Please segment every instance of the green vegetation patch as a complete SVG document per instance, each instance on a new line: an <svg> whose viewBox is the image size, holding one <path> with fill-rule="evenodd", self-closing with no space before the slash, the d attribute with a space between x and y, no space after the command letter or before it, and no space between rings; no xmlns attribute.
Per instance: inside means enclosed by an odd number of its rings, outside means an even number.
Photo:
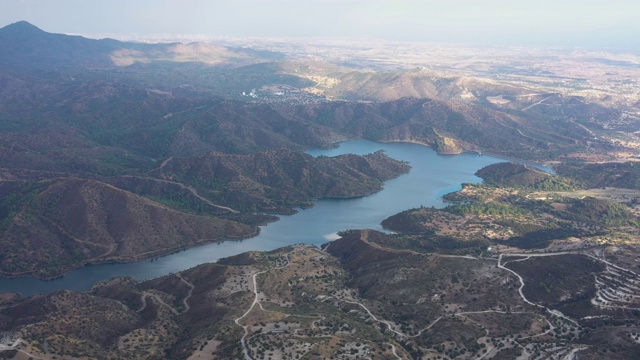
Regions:
<svg viewBox="0 0 640 360"><path fill-rule="evenodd" d="M48 182L2 182L0 185L0 232L6 230L6 229L12 221L15 215L19 213L23 207L33 201L38 194L48 187Z"/></svg>
<svg viewBox="0 0 640 360"><path fill-rule="evenodd" d="M636 227L640 226L638 220L634 214L630 212L627 206L625 205L591 197L587 197L583 199L568 199L570 206L566 211L558 213L561 217L572 221L605 227L612 227L629 226Z"/></svg>
<svg viewBox="0 0 640 360"><path fill-rule="evenodd" d="M525 215L529 213L528 211L516 206L510 204L487 202L489 203L466 204L454 205L444 208L444 210L457 215L466 215L470 214L475 215L507 216L521 215Z"/></svg>
<svg viewBox="0 0 640 360"><path fill-rule="evenodd" d="M606 187L614 187L630 189L640 189L640 164L635 162L590 164L575 162L558 165L556 171L560 174L585 183L589 188Z"/></svg>
<svg viewBox="0 0 640 360"><path fill-rule="evenodd" d="M549 174L541 170L525 165L511 162L509 163L500 163L489 165L476 172L477 176L483 179L486 184L493 186L532 189L544 191L570 191L582 187L583 184L579 181L564 177Z"/></svg>

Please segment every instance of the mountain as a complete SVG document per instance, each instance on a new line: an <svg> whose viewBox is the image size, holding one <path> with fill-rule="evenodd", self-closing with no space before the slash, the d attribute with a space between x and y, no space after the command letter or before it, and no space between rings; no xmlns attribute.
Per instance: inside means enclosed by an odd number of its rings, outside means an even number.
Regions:
<svg viewBox="0 0 640 360"><path fill-rule="evenodd" d="M282 56L274 53L200 43L182 44L178 43L166 44L148 44L124 42L111 39L94 40L78 36L48 33L25 21L21 21L4 27L0 29L0 68L27 70L52 70L85 68L94 69L113 69L140 63L160 62L201 63L212 65L227 65L240 66L262 61L278 59Z"/></svg>
<svg viewBox="0 0 640 360"><path fill-rule="evenodd" d="M29 167L52 171L58 166L68 171L80 170L105 174L153 165L148 158L165 159L171 156L194 156L209 151L248 154L267 149L283 147L299 150L306 148L324 146L351 138L363 138L376 141L398 141L413 142L431 146L443 153L452 154L468 151L485 152L512 157L545 160L582 151L587 148L598 151L610 149L606 142L594 140L588 131L575 122L546 122L527 116L484 107L480 105L425 99L406 98L382 103L364 103L337 101L310 104L288 103L251 103L218 98L196 99L161 93L135 83L87 78L73 80L67 77L41 78L10 74L3 77L0 70L0 81L8 91L0 91L0 128L2 132L0 167Z"/></svg>
<svg viewBox="0 0 640 360"><path fill-rule="evenodd" d="M543 160L578 153L587 148L602 152L612 149L612 144L596 134L605 131L601 125L583 119L620 117L620 113L594 104L586 104L579 99L556 94L521 95L525 90L471 78L441 78L436 73L420 69L387 73L364 72L328 64L272 61L266 53L204 44L140 44L47 33L22 21L0 29L0 48L7 48L0 55L0 85L0 116L3 128L9 130L29 128L33 134L46 117L51 128L66 127L65 131L85 138L74 140L92 148L100 145L126 149L135 155L162 158L173 156L193 156L206 151L249 153L268 148L285 147L298 149L320 146L350 138L365 138L377 141L406 141L429 145L446 154L477 151L514 157ZM305 97L314 88L323 96L350 99L355 101L326 101L321 96ZM509 96L509 104L495 104L483 99L497 96ZM44 132L28 142L46 143L48 134ZM9 146L5 158L24 159ZM26 69L68 69L43 73ZM390 94L365 95L375 88ZM241 96L254 90L266 96ZM212 94L223 96L225 100L211 99ZM384 100L380 102L365 103L360 100ZM463 96L465 91L473 95L467 99ZM533 106L543 101L549 106ZM141 159L122 160L136 163ZM243 101L233 103L228 97Z"/></svg>
<svg viewBox="0 0 640 360"><path fill-rule="evenodd" d="M3 50L0 56L0 66L8 68L33 69L47 69L85 67L95 67L100 68L113 67L113 63L108 55L120 48L124 48L124 44L118 41L109 39L99 40L87 39L82 37L48 33L25 21L21 21L4 27L0 31L0 46ZM146 45L136 45L141 49L150 48Z"/></svg>
<svg viewBox="0 0 640 360"><path fill-rule="evenodd" d="M602 149L606 145L592 140L591 136L578 124L567 122L552 125L527 116L488 108L481 105L428 99L404 98L397 100L380 103L331 102L294 107L276 106L287 118L309 119L315 123L354 137L378 141L388 141L411 142L432 146L442 153L459 153L465 151L484 152L520 158L532 158L545 159L565 155L583 148L589 144Z"/></svg>

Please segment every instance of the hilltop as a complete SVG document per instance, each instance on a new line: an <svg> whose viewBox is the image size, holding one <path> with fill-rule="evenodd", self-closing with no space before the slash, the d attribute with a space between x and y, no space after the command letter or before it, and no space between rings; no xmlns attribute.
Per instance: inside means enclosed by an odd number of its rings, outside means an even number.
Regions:
<svg viewBox="0 0 640 360"><path fill-rule="evenodd" d="M475 175L483 179L485 183L500 186L507 186L516 187L521 186L526 187L530 187L550 177L550 175L542 171L526 165L510 162L512 163L503 163L493 164L483 168L476 172Z"/></svg>

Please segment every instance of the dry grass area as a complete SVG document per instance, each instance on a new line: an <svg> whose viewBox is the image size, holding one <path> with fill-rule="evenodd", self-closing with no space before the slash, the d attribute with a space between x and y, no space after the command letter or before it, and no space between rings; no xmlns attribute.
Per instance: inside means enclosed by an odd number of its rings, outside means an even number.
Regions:
<svg viewBox="0 0 640 360"><path fill-rule="evenodd" d="M484 237L484 238L505 240L514 235L513 231L507 227L494 223L495 218L491 216L461 216L444 212L432 212L428 217L423 224L425 229L432 230L437 235L466 239L476 237Z"/></svg>
<svg viewBox="0 0 640 360"><path fill-rule="evenodd" d="M576 152L574 153L570 153L566 155L566 158L569 159L581 160L587 163L602 163L616 161L621 160L625 160L625 157L619 155L615 153L591 152L588 153L584 152Z"/></svg>
<svg viewBox="0 0 640 360"><path fill-rule="evenodd" d="M621 267L640 273L640 258L638 255L640 252L640 246L636 245L630 245L626 246L611 246L593 250L592 255L615 264Z"/></svg>
<svg viewBox="0 0 640 360"><path fill-rule="evenodd" d="M545 317L535 313L519 312L512 313L487 311L483 313L474 313L465 315L461 315L483 326L488 331L490 336L495 337L499 337L511 335L515 336L520 335L520 337L530 337L538 335L544 332L549 324Z"/></svg>
<svg viewBox="0 0 640 360"><path fill-rule="evenodd" d="M636 198L636 199L640 198L640 190L606 187L607 188L583 189L572 191L548 192L535 192L531 194L531 198L540 199L545 199L550 197L551 195L556 194L563 197L576 198L581 199L579 198L591 197L618 202L628 202Z"/></svg>
<svg viewBox="0 0 640 360"><path fill-rule="evenodd" d="M608 234L591 236L577 237L572 237L550 241L548 245L542 249L537 250L537 252L551 252L574 251L583 250L595 247L603 247L629 246L633 247L640 244L640 236L627 233L619 233L616 232ZM517 248L513 248L506 252L522 253L523 251Z"/></svg>
<svg viewBox="0 0 640 360"><path fill-rule="evenodd" d="M19 294L15 293L0 293L0 305L7 304L19 299Z"/></svg>
<svg viewBox="0 0 640 360"><path fill-rule="evenodd" d="M263 259L268 265L257 277L257 304L240 322L248 328L246 345L255 359L295 359L304 357L319 358L328 358L332 356L339 358L352 358L370 356L375 353L383 358L395 358L387 346L373 341L363 334L358 334L358 330L367 326L363 320L353 315L343 318L339 305L346 301L358 301L353 291L345 288L346 274L337 260L321 250L311 246L293 246L288 251L270 254ZM376 338L385 339L379 332Z"/></svg>
<svg viewBox="0 0 640 360"><path fill-rule="evenodd" d="M574 251L594 246L600 244L600 237L584 237L580 238L574 237L569 237L571 238L556 240L552 240L547 247L544 248L544 251L553 252L570 251Z"/></svg>
<svg viewBox="0 0 640 360"><path fill-rule="evenodd" d="M197 350L186 359L188 360L196 360L211 359L211 355L217 352L218 348L223 342L212 340L211 341L207 341L205 345L201 348Z"/></svg>
<svg viewBox="0 0 640 360"><path fill-rule="evenodd" d="M50 359L92 359L104 356L104 348L112 348L115 354L131 358L152 357L161 355L166 343L175 340L174 331L179 329L171 319L173 313L151 304L146 305L149 310L154 309L158 311L156 319L148 322L144 328L135 328L140 320L137 313L118 302L86 294L65 291L53 295L46 300L46 308L55 309L49 315L21 330L21 337L26 343L24 350L35 358Z"/></svg>
<svg viewBox="0 0 640 360"><path fill-rule="evenodd" d="M495 247L502 254L498 260L490 252L486 258L439 254L424 254L407 249L387 249L386 242L392 236L372 231L355 231L331 243L325 251L309 245L296 245L266 253L255 252L224 260L220 265L206 264L184 272L138 285L131 280L111 281L94 290L94 295L66 292L35 299L14 311L28 311L25 315L44 306L36 301L46 300L46 308L56 308L47 317L22 329L20 336L28 342L22 349L41 359L137 358L242 359L244 350L254 359L446 359L563 358L577 350L585 337L598 335L585 326L609 326L619 320L635 322L628 312L640 306L637 249L621 246L580 248L580 239L567 239L565 244L553 244L559 252L518 253L516 248ZM591 340L595 349L613 348L620 354L632 354L640 330L623 324L620 335L629 345L601 345ZM97 297L100 293L120 300ZM588 255L565 254L569 251Z"/></svg>

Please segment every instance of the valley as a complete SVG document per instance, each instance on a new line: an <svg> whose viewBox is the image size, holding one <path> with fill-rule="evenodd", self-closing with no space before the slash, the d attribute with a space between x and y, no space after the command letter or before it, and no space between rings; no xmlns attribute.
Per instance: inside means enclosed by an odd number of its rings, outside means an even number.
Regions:
<svg viewBox="0 0 640 360"><path fill-rule="evenodd" d="M640 279L637 255L640 239L638 149L639 99L636 54L573 49L483 49L429 45L315 40L224 39L216 43L141 43L48 33L24 21L0 28L0 230L0 357L20 359L522 359L630 359L640 357Z"/></svg>
<svg viewBox="0 0 640 360"><path fill-rule="evenodd" d="M314 200L313 207L300 209L294 215L281 215L278 221L260 224L260 232L257 236L236 241L226 241L197 246L164 256L154 257L149 261L115 264L96 264L67 272L63 277L48 281L22 277L9 279L0 279L0 287L15 292L26 294L55 291L61 289L87 290L96 282L115 276L131 276L138 280L149 279L184 270L202 263L250 250L269 251L283 246L303 242L319 246L330 239L335 239L339 231L351 228L367 228L382 229L379 223L382 219L404 209L423 205L430 206L443 206L439 194L458 187L460 183L479 181L472 173L475 169L500 160L492 157L464 154L454 157L438 155L432 150L423 146L397 143L382 144L364 141L349 141L331 149L316 149L308 152L315 157L334 157L343 154L357 154L364 155L383 150L388 156L408 162L411 166L410 172L385 182L383 190L367 196L347 199L333 198ZM225 214L226 218L253 219L246 214ZM258 217L254 215L255 220L273 221L274 215L263 215ZM434 177L432 173L442 173L450 170L448 177Z"/></svg>

